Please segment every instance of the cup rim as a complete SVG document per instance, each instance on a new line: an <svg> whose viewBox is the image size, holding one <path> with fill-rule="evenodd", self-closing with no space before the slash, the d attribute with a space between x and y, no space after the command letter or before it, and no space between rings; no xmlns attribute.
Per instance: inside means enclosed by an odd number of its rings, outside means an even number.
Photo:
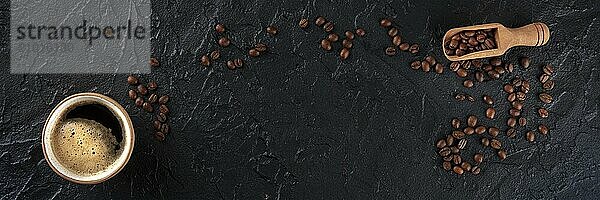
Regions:
<svg viewBox="0 0 600 200"><path fill-rule="evenodd" d="M55 106L46 120L41 137L43 154L46 161L53 171L61 177L71 182L81 184L96 184L101 183L113 177L121 171L129 161L134 147L135 135L132 122L126 110L118 103L113 99L107 96L97 93L89 93L78 93L70 96L64 99ZM110 110L120 123L122 131L123 137L122 143L125 142L123 146L123 151L112 165L104 172L90 176L74 176L72 172L62 166L56 159L53 154L52 146L48 138L50 133L47 131L52 131L54 127L49 127L57 125L56 124L55 120L67 112L66 109L59 110L57 109L67 107L73 104L80 103L77 99L86 100L92 100L92 102L100 104ZM68 101L70 104L65 105Z"/></svg>

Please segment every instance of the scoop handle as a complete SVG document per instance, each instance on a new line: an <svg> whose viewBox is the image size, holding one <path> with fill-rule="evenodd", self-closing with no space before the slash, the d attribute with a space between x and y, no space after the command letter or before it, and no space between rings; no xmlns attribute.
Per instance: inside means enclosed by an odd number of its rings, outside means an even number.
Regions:
<svg viewBox="0 0 600 200"><path fill-rule="evenodd" d="M550 32L548 27L545 23L537 22L522 27L511 29L512 34L513 32L514 44L516 46L541 46L546 44L549 40L550 36Z"/></svg>

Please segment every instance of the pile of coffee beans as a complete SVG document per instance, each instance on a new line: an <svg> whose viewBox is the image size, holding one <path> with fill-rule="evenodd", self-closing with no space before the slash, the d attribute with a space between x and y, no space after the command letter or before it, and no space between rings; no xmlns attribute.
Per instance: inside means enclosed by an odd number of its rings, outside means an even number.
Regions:
<svg viewBox="0 0 600 200"><path fill-rule="evenodd" d="M467 157L461 156L462 152L468 146L468 137L478 137L480 142L483 147L490 147L495 150L497 155L500 160L504 160L507 156L506 150L502 147L502 143L497 137L499 134L500 130L493 126L488 126L481 124L476 116L471 115L466 118L466 123L461 122L461 120L457 118L452 119L451 122L452 132L441 139L438 140L435 145L438 150L438 155L443 159L442 168L447 171L451 171L459 175L461 175L466 172L470 172L476 175L480 173L481 169L481 165L485 156L483 152L478 152L473 155L473 162L469 162Z"/></svg>
<svg viewBox="0 0 600 200"><path fill-rule="evenodd" d="M504 85L503 88L504 92L507 93L507 101L510 103L511 107L509 111L509 117L506 123L508 127L506 133L509 138L514 138L517 133L516 126L525 127L527 123L527 119L523 116L523 108L525 103L526 97L530 90L530 85L529 81L519 77L515 77L510 83Z"/></svg>
<svg viewBox="0 0 600 200"><path fill-rule="evenodd" d="M322 16L320 16L315 19L315 25L323 29L323 31L327 33L327 36L320 41L320 46L323 50L328 51L332 51L334 43L341 41L341 49L339 55L341 60L346 60L350 55L350 51L353 47L353 43L355 36L362 37L367 33L363 28L358 28L353 32L349 30L346 30L343 35L343 39L336 33L334 31L334 23L328 20ZM307 19L302 18L299 23L300 27L304 29L308 27Z"/></svg>
<svg viewBox="0 0 600 200"><path fill-rule="evenodd" d="M409 52L413 54L417 54L418 53L420 48L419 44L412 44L412 45L408 43L403 41L402 37L399 33L399 29L393 25L391 20L387 18L385 18L380 21L380 26L387 29L387 35L389 36L392 43L392 46L387 47L385 50L385 54L389 56L394 56L397 52L397 47L400 51L404 51ZM434 66L433 64L432 67Z"/></svg>
<svg viewBox="0 0 600 200"><path fill-rule="evenodd" d="M411 66L411 68L415 70L422 69L422 71L427 73L428 72L433 68L436 73L438 74L442 74L444 70L444 65L440 62L438 62L434 56L429 55L429 56L424 57L426 58L421 61L417 60L412 62L410 66Z"/></svg>
<svg viewBox="0 0 600 200"><path fill-rule="evenodd" d="M146 85L142 84L138 77L131 75L127 76L127 83L134 88L129 90L128 93L129 98L135 103L135 106L140 108L149 113L153 113L157 109L156 119L153 124L156 131L154 134L154 136L157 140L162 141L165 139L165 135L169 133L170 127L168 123L168 117L167 117L170 112L167 103L169 100L169 96L165 95L159 96L157 93L158 85L155 81L151 81Z"/></svg>
<svg viewBox="0 0 600 200"><path fill-rule="evenodd" d="M470 88L474 86L475 82L479 82L480 83L486 81L499 79L503 75L507 73L512 73L514 69L514 65L511 63L503 61L497 57L487 59L488 63L485 59L479 59L459 61L451 62L449 69L457 74L457 76L461 78L465 78L463 81L463 87Z"/></svg>
<svg viewBox="0 0 600 200"><path fill-rule="evenodd" d="M225 35L227 31L224 24L219 23L215 25L215 31L219 38L217 42L220 47L225 48L229 46L231 42L227 36ZM221 56L221 52L218 50L214 50L209 53L202 55L200 59L200 64L206 67L210 66L218 61ZM226 61L226 65L228 69L234 70L242 67L244 62L240 57L235 59ZM267 32L272 35L277 34L277 30L274 26L270 26L267 28ZM255 56L254 57L258 56L262 52L255 51L258 49L254 48L255 49L251 49L249 53L251 53L254 51ZM266 45L264 49L266 50Z"/></svg>
<svg viewBox="0 0 600 200"><path fill-rule="evenodd" d="M451 56L455 55L460 57L467 54L479 51L498 48L497 47L495 36L497 29L484 29L482 30L468 30L462 31L454 35L448 40L446 40L445 47L445 54Z"/></svg>

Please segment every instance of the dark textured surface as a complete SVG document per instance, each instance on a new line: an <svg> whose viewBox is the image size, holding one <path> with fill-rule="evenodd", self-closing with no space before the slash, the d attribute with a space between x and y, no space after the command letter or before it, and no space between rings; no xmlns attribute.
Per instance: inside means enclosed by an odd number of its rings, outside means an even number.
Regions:
<svg viewBox="0 0 600 200"><path fill-rule="evenodd" d="M231 1L162 1L153 3L153 51L162 63L161 67L141 77L159 82L159 92L172 95L172 133L162 144L151 137L150 115L140 111L126 98L126 75L8 75L8 2L2 0L0 27L1 40L0 59L2 69L0 89L0 199L143 198L252 199L460 199L483 198L490 199L569 198L594 199L600 191L599 109L600 75L598 64L600 9L595 1L509 1L474 2L436 1L406 1L384 2L360 1L251 1L241 4ZM47 115L58 102L69 95L89 91L107 94L125 106L135 123L137 137L133 156L124 170L114 178L97 185L78 185L65 181L53 173L43 158L39 137ZM459 176L444 171L434 145L435 140L450 132L450 119L475 114L482 117L486 106L480 101L473 103L453 101L452 94L465 91L477 98L486 93L498 100L498 120L485 122L505 129L508 105L500 86L515 75L528 78L532 84L533 95L541 91L537 77L540 64L550 63L555 66L557 87L551 92L556 99L549 107L551 118L540 120L533 109L541 105L532 94L525 108L529 121L528 130L543 121L551 127L551 133L532 144L525 141L522 133L515 139L503 138L509 157L501 162L487 150L482 174ZM452 27L499 21L510 28L525 25L533 21L541 21L549 24L552 34L549 44L541 48L521 47L512 49L503 57L513 62L522 55L532 56L532 67L526 71L519 67L514 74L467 89L461 86L462 81L447 70L443 75L410 70L408 63L427 54L434 54L441 59L441 35ZM317 42L326 35L312 24L312 20L320 14L335 22L337 33L362 26L368 32L364 38L358 38L348 60L340 62L336 52L324 53ZM244 70L227 71L222 63L208 69L199 66L198 56L216 48L216 38L212 29L217 20L227 25L233 46L222 51L224 60L242 56L247 60ZM394 57L385 56L383 50L391 42L377 22L382 17L391 17L406 41L421 43L422 50L417 57L404 53ZM247 49L260 40L271 47L271 53L252 59L245 57ZM281 33L275 37L266 36L263 28L270 24L278 26ZM296 27L301 16L311 19L311 26L305 31ZM473 141L468 152L481 150Z"/></svg>

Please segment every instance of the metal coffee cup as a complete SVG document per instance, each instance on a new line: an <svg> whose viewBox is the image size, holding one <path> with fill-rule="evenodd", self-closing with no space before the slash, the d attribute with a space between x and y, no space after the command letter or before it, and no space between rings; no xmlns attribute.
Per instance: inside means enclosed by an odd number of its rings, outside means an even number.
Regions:
<svg viewBox="0 0 600 200"><path fill-rule="evenodd" d="M135 138L133 125L128 114L121 105L109 97L95 93L80 93L68 97L60 102L52 111L46 121L42 134L42 146L45 158L52 170L60 176L65 179L72 182L82 184L95 184L103 182L114 176L124 168L131 156L134 145ZM60 162L59 156L55 150L56 141L51 141L62 139L54 137L63 121L75 116L77 119L94 120L99 123L113 128L114 137L119 138L118 145L119 151L113 156L115 160L100 171L90 174L79 173L71 168Z"/></svg>

